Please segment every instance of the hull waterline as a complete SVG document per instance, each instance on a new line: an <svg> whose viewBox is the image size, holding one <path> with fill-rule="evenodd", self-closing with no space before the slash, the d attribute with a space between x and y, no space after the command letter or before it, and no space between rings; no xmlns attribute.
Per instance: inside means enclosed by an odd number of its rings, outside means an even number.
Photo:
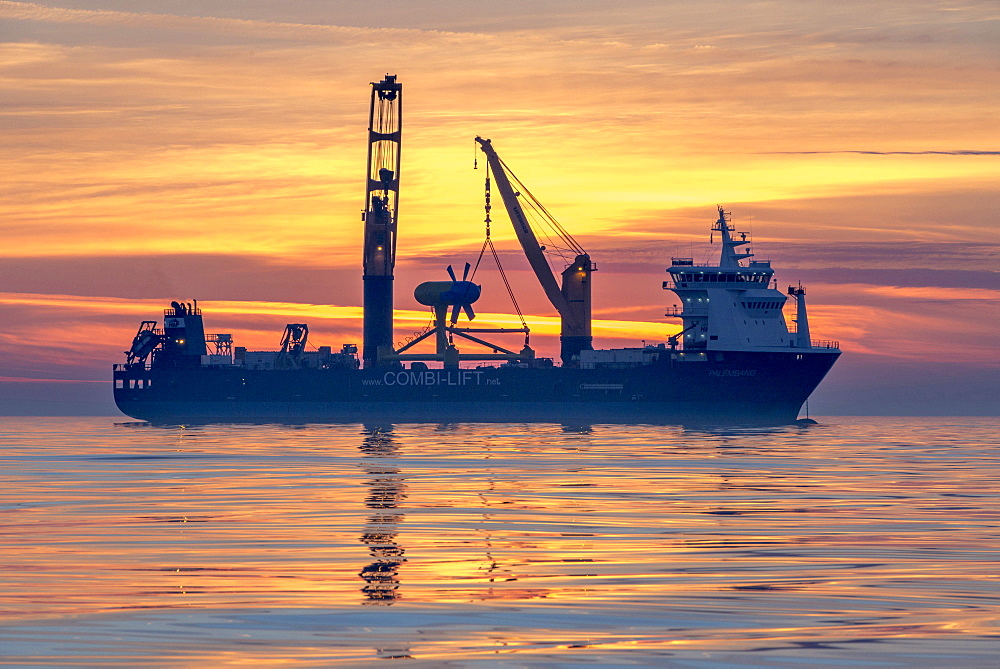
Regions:
<svg viewBox="0 0 1000 669"><path fill-rule="evenodd" d="M237 367L115 371L115 401L122 412L134 418L162 423L217 422L532 422L661 423L776 425L794 423L802 404L837 359L839 352L802 354L732 352L715 354L721 360L681 362L665 351L664 358L651 364L620 369L504 368L409 370L252 370Z"/></svg>

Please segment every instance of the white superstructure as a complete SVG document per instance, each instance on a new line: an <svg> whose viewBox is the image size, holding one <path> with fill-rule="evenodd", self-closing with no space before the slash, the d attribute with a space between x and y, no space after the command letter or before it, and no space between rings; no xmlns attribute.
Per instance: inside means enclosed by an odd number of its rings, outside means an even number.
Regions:
<svg viewBox="0 0 1000 669"><path fill-rule="evenodd" d="M681 318L683 323L681 336L684 350L688 352L786 350L790 348L811 348L805 310L804 289L789 287L789 294L796 297L797 308L795 320L798 325L797 331L788 329L782 310L788 297L776 288L770 261L754 261L746 233L736 233L729 221L729 214L720 207L718 219L712 227L713 236L718 232L721 242L721 251L718 265L695 265L693 258L672 258L672 266L667 269L672 279L663 283L663 288L674 291L681 303L667 312L666 316ZM833 342L815 342L818 347L832 348Z"/></svg>

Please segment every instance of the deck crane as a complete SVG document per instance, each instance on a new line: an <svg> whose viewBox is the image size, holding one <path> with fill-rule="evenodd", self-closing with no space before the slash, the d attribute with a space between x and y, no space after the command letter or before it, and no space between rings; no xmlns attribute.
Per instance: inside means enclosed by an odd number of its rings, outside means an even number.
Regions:
<svg viewBox="0 0 1000 669"><path fill-rule="evenodd" d="M522 187L517 192L511 183L512 179L520 185L517 179L498 156L489 139L475 138L485 155L520 244L530 265L549 300L561 317L561 357L564 367L576 364L581 350L592 350L591 317L591 273L596 270L585 250L549 216L546 210ZM558 284L545 255L545 247L540 245L519 201L523 194L531 199L535 209L548 218L561 241L576 258L561 272L562 284Z"/></svg>
<svg viewBox="0 0 1000 669"><path fill-rule="evenodd" d="M387 74L382 82L372 83L368 144L368 162L366 176L366 208L362 218L365 224L364 239L364 290L363 359L365 368L378 365L378 353L380 346L391 351L393 340L393 277L396 248L401 138L402 85L396 81L396 76Z"/></svg>

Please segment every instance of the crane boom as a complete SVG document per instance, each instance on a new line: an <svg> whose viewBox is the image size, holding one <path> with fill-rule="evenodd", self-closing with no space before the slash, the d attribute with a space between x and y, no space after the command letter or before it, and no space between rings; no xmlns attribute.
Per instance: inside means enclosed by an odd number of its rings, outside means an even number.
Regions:
<svg viewBox="0 0 1000 669"><path fill-rule="evenodd" d="M511 184L501 161L492 146L491 140L475 137L488 161L496 183L522 249L530 265L549 300L561 315L568 310L568 304L563 295L538 241L517 199L518 195Z"/></svg>
<svg viewBox="0 0 1000 669"><path fill-rule="evenodd" d="M592 350L591 319L591 273L594 269L589 256L574 241L573 246L578 252L573 262L562 273L562 286L558 284L553 272L518 200L519 194L512 185L505 166L497 154L490 140L476 137L476 141L486 157L518 240L527 259L546 296L561 317L561 355L564 365L572 365L581 350Z"/></svg>

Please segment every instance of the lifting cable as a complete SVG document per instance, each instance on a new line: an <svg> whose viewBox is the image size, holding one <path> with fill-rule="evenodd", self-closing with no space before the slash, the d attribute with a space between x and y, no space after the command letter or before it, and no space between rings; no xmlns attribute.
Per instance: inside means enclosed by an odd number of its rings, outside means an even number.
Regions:
<svg viewBox="0 0 1000 669"><path fill-rule="evenodd" d="M485 239L478 258L469 280L472 281L475 276L487 248L489 248L495 261L505 287L521 323L522 328L528 329L527 325L514 293L504 271L498 254L491 240L491 183L489 169L489 163L487 163L487 172L485 182Z"/></svg>
<svg viewBox="0 0 1000 669"><path fill-rule="evenodd" d="M485 202L484 206L485 212L485 240L469 280L471 281L475 276L484 255L487 245L491 243L491 184L489 162L486 166L485 191ZM503 273L501 267L501 275Z"/></svg>
<svg viewBox="0 0 1000 669"><path fill-rule="evenodd" d="M500 163L513 184L518 188L519 192L528 196L521 200L522 205L527 205L555 234L565 246L560 247L554 244L555 250L563 259L568 261L561 251L569 251L577 255L584 255L586 252L572 236L555 218L547 209L530 191L501 159ZM543 228L539 231L551 241L551 237Z"/></svg>
<svg viewBox="0 0 1000 669"><path fill-rule="evenodd" d="M521 323L522 328L526 330L528 329L522 311L521 311L515 296L503 269L498 255L490 239L486 239L488 243L506 289L511 299Z"/></svg>

